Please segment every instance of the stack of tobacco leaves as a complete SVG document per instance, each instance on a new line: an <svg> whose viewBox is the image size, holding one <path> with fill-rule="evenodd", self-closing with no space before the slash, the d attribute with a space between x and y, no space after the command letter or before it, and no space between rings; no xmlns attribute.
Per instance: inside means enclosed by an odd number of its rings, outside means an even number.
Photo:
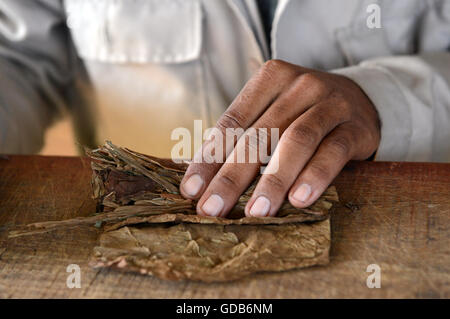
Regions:
<svg viewBox="0 0 450 319"><path fill-rule="evenodd" d="M184 199L179 193L179 185L188 165L145 155L107 143L103 146L86 152L91 157L93 173L92 182L94 198L98 200L100 212L94 216L63 221L35 224L26 229L13 232L10 236L47 231L66 222L68 226L75 224L101 224L104 231L99 237L99 245L95 247L91 264L95 267L107 267L149 275L171 280L190 280L210 282L234 280L255 272L278 271L327 264L329 260L330 236L329 210L338 199L335 188L331 187L308 209L296 209L286 200L275 217L245 217L244 208L254 189L258 179L247 189L227 218L201 216L196 214L196 201Z"/></svg>

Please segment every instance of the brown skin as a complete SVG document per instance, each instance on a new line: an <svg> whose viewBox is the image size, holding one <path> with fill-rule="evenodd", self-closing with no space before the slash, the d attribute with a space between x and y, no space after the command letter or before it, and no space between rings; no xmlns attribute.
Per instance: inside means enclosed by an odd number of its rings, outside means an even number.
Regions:
<svg viewBox="0 0 450 319"><path fill-rule="evenodd" d="M364 160L371 156L378 147L380 139L380 127L377 113L371 101L357 84L348 78L338 75L305 68L278 60L270 60L251 78L240 93L218 121L216 127L225 133L225 128L270 128L277 127L282 135L273 156L278 156L279 168L275 174L263 174L245 210L246 215L250 216L250 210L256 199L262 195L271 202L266 216L274 216L287 195L292 205L301 208L310 206L323 192L349 160ZM181 192L184 197L199 200L197 207L198 214L206 215L202 206L212 194L220 195L224 204L218 216L225 217L240 196L259 172L260 164L240 163L231 161L238 147L251 148L242 137L224 163L191 163L181 184ZM188 194L183 188L186 180L194 174L198 174L204 182L197 194L193 196ZM303 187L303 195L308 197L303 201L294 198L294 193L301 184L308 184L306 195Z"/></svg>

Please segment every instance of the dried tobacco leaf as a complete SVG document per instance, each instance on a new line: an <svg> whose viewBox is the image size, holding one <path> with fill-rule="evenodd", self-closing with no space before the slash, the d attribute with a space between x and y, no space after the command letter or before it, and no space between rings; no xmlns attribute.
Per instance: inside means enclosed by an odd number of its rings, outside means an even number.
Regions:
<svg viewBox="0 0 450 319"><path fill-rule="evenodd" d="M338 200L336 191L334 187L328 188L320 198L311 206L305 209L299 209L294 207L286 200L278 212L276 217L263 218L245 217L244 209L254 190L258 180L257 178L239 199L236 205L226 218L200 216L196 214L195 201L186 200L179 194L178 189L187 166L186 164L177 164L169 160L160 159L121 148L107 142L103 147L86 153L93 159L92 167L93 171L92 185L94 192L94 198L98 199L104 211L117 213L119 225L111 226L106 225L107 229L114 229L122 226L141 223L183 222L226 225L235 224L279 224L322 220L326 219L333 202ZM126 213L127 218L120 223L119 218ZM153 207L161 208L155 211ZM110 223L115 221L104 220Z"/></svg>
<svg viewBox="0 0 450 319"><path fill-rule="evenodd" d="M143 227L123 227L117 230L103 233L100 237L100 244L94 250L94 255L91 265L95 267L107 267L154 276L168 280L189 280L209 282L219 282L235 280L253 273L272 271L280 271L317 265L324 265L328 263L330 243L330 224L329 219L313 223L300 223L277 225L211 225L184 223L178 224L154 224Z"/></svg>

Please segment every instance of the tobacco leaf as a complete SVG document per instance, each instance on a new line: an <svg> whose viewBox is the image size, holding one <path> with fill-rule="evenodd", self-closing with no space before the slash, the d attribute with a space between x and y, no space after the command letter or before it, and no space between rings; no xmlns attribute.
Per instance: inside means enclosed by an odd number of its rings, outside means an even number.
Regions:
<svg viewBox="0 0 450 319"><path fill-rule="evenodd" d="M326 265L329 261L330 235L330 223L329 219L313 223L300 223L277 225L210 225L185 223L177 224L155 224L142 227L123 227L113 231L102 233L99 246L95 247L91 267L106 267L153 276L168 280L188 280L208 282L219 282L235 280L253 273L272 271L282 271L316 265Z"/></svg>
<svg viewBox="0 0 450 319"><path fill-rule="evenodd" d="M103 207L103 211L113 211L117 213L129 213L128 218L120 222L118 227L135 223L185 222L211 224L278 224L322 220L326 219L333 202L339 201L335 187L329 187L319 199L311 206L305 209L299 209L294 207L286 200L278 212L276 217L264 218L245 217L244 209L254 190L259 178L257 178L241 196L235 206L226 218L200 216L196 214L196 202L184 199L178 192L179 186L187 167L185 163L176 164L172 161L153 157L115 146L108 141L104 146L96 150L88 151L88 155L93 159L93 173L92 184L94 191L94 196ZM161 212L147 211L148 207L161 207ZM165 213L168 207L174 208L169 212ZM131 216L134 212L135 216Z"/></svg>

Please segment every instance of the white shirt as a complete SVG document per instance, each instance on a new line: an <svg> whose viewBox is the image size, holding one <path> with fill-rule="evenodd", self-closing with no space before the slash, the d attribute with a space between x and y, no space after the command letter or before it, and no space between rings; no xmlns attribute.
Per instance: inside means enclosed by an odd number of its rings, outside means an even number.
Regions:
<svg viewBox="0 0 450 319"><path fill-rule="evenodd" d="M54 116L68 110L73 117L82 143L89 144L109 139L115 143L158 156L168 156L175 142L170 139L171 131L178 127L192 128L195 119L202 119L206 128L212 126L254 72L270 56L303 66L338 73L349 77L359 84L377 108L382 124L382 138L377 154L377 160L420 161L450 161L450 1L430 0L363 1L349 0L280 0L276 11L271 34L271 49L267 46L255 2L250 0L66 0L62 2L54 0L28 2L0 0L0 75L0 115L0 152L21 153L36 151L41 145L43 132ZM367 27L368 6L375 2L381 9L381 29Z"/></svg>

